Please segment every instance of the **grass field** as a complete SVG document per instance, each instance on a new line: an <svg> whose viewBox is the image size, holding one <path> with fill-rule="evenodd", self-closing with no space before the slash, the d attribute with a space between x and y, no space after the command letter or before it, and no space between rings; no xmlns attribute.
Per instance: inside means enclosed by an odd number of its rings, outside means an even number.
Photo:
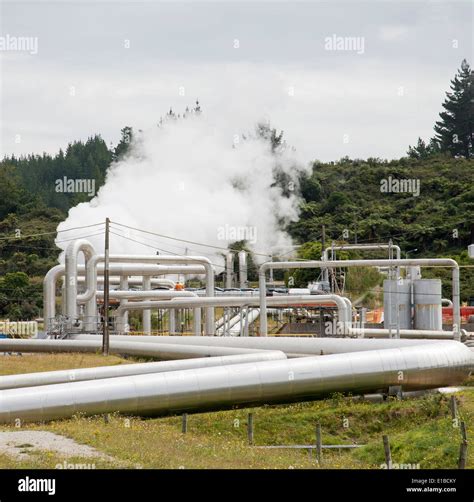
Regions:
<svg viewBox="0 0 474 502"><path fill-rule="evenodd" d="M315 423L321 423L324 444L360 444L366 446L349 450L323 450L322 468L379 468L384 461L382 434L389 434L393 463L422 468L456 468L459 451L460 430L451 419L448 396L433 393L422 398L399 401L395 399L376 403L338 396L322 401L190 415L187 434L181 434L181 417L169 417L150 419L112 415L108 417L80 417L43 424L24 424L23 429L55 432L92 447L112 457L114 461L85 458L68 458L67 463L92 464L96 468L110 467L141 468L319 468L314 456L310 457L307 450L261 449L247 445L247 415L250 410L254 413L254 442L256 446L268 445L315 444ZM0 374L5 374L128 363L132 361L112 356L107 358L92 354L1 356L0 361ZM0 468L53 468L66 460L49 451L33 453L28 459L19 461L9 456L0 454ZM469 439L474 411L474 388L457 394L460 419L465 421ZM471 447L468 452L468 467L474 466L474 453ZM14 426L0 426L0 431L18 431Z"/></svg>

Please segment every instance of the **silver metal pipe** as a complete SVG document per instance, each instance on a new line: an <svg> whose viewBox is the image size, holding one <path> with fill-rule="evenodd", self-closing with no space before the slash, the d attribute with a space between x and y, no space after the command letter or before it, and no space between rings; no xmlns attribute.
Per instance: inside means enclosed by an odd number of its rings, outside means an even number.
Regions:
<svg viewBox="0 0 474 502"><path fill-rule="evenodd" d="M128 341L133 338L135 343L152 343L159 344L168 343L182 345L203 345L219 347L227 347L264 350L281 350L291 357L309 355L322 355L388 349L428 344L443 343L435 340L385 339L357 338L335 338L325 337L319 338L274 336L276 337L229 337L169 336L165 337L155 336L139 336L135 337L116 335L112 339L122 341ZM99 335L76 335L73 340L97 340Z"/></svg>
<svg viewBox="0 0 474 502"><path fill-rule="evenodd" d="M444 339L449 340L449 339L453 340L456 336L456 332L452 331L422 330L410 329L399 329L400 338L425 339L435 339L442 340ZM366 328L350 327L348 335L365 336L372 338L390 338L390 329L376 328Z"/></svg>
<svg viewBox="0 0 474 502"><path fill-rule="evenodd" d="M169 327L168 329L170 336L172 333L175 334L177 333L176 324L176 316L177 312L174 308L170 308L168 311L168 323Z"/></svg>
<svg viewBox="0 0 474 502"><path fill-rule="evenodd" d="M201 328L201 309L202 308L198 307L193 309L193 319L194 333L197 337L202 335Z"/></svg>
<svg viewBox="0 0 474 502"><path fill-rule="evenodd" d="M155 309L170 308L169 318L170 322L169 334L176 332L174 316L172 309L184 308L207 307L237 307L250 306L259 307L259 299L256 297L216 297L212 298L202 297L197 298L183 299L175 298L166 303L158 301L152 301L134 302L134 309L157 308ZM351 317L350 311L351 305L349 300L336 295L294 295L288 296L269 297L268 301L270 306L286 306L303 304L318 305L330 303L337 305L343 331L349 328L349 323L345 320ZM120 316L124 309L120 305L113 315Z"/></svg>
<svg viewBox="0 0 474 502"><path fill-rule="evenodd" d="M65 266L61 265L56 265L49 270L46 274L43 281L43 298L44 310L43 314L45 331L48 332L51 326L50 327L51 320L56 316L56 288L58 279L64 275Z"/></svg>
<svg viewBox="0 0 474 502"><path fill-rule="evenodd" d="M143 265L131 264L127 265L119 264L110 264L110 269L111 275L119 276L142 275L156 276L170 274L183 274L198 275L206 273L204 267L200 265L196 266L176 266L170 265L166 266L145 264ZM44 278L43 284L44 315L46 332L48 330L50 320L55 317L56 313L55 302L56 304L56 293L57 281L65 275L65 265L57 265L48 271ZM92 299L80 294L78 296L78 303L85 303ZM84 265L78 265L78 274L84 273L85 269ZM152 279L152 284L160 284L156 281L168 281L167 279ZM103 267L98 267L97 274L103 274ZM78 283L84 278L79 275L78 278ZM132 285L134 280L129 280ZM62 314L66 314L65 308ZM62 305L65 306L65 301ZM170 284L174 281L170 281Z"/></svg>
<svg viewBox="0 0 474 502"><path fill-rule="evenodd" d="M128 275L124 276L113 276L111 275L108 282L112 285L120 285L122 277L128 278L128 282L129 286L143 286L143 277L133 277ZM174 290L176 282L170 279L155 278L149 275L150 281L152 286L164 286ZM85 284L86 279L85 276L78 275L78 284ZM97 284L104 284L104 278L100 276L97 279ZM80 293L78 296L78 303L81 303L80 297ZM125 288L120 287L121 290Z"/></svg>
<svg viewBox="0 0 474 502"><path fill-rule="evenodd" d="M402 386L404 392L459 384L465 381L471 370L473 360L471 351L461 343L448 341L354 354L342 354L294 359L258 362L104 379L94 382L76 382L5 390L1 392L0 423L39 421L66 418L78 413L89 415L118 412L143 416L157 416L165 414L225 409L229 408L320 399L336 392L359 394L386 392L393 386Z"/></svg>
<svg viewBox="0 0 474 502"><path fill-rule="evenodd" d="M247 308L243 315L235 316L238 317L237 322L230 326L228 330L229 334L233 336L248 336L248 331L249 325L257 320L260 312L258 308L254 308L250 310Z"/></svg>
<svg viewBox="0 0 474 502"><path fill-rule="evenodd" d="M322 260L327 262L329 259L329 252L336 250L372 250L385 249L390 251L395 250L397 259L401 259L401 250L399 246L394 244L375 243L373 244L356 244L336 245L332 244L331 247L327 248L323 251ZM323 280L328 281L328 268L322 268ZM399 274L397 271L397 278Z"/></svg>
<svg viewBox="0 0 474 502"><path fill-rule="evenodd" d="M129 300L144 299L149 300L153 298L166 301L169 306L170 299L177 298L187 298L198 297L195 293L189 291L175 290L153 290L149 291L110 291L110 298L122 298L119 307L113 315L120 320L117 329L122 332L124 331L123 317L125 313L129 314L130 311L137 310L146 311L150 312L150 323L147 324L144 316L143 331L147 334L151 334L151 309L156 307L155 303L148 305L147 308L140 308L140 302L129 301ZM97 293L99 297L103 295L102 291ZM201 321L199 317L199 327ZM194 334L198 334L196 330Z"/></svg>
<svg viewBox="0 0 474 502"><path fill-rule="evenodd" d="M396 258L399 259L401 258L401 250L399 246L394 244L378 243L372 244L355 244L335 245L325 249L323 253L323 260L328 262L329 258L329 251L334 250L365 250L392 249L396 251Z"/></svg>
<svg viewBox="0 0 474 502"><path fill-rule="evenodd" d="M453 308L453 329L457 340L461 340L461 332L459 267L455 260L443 258L433 258L431 259L406 259L386 260L387 259L365 260L307 261L277 262L267 262L262 264L259 269L259 286L260 308L261 312L260 321L260 336L267 336L268 327L267 322L266 272L270 269L320 268L337 268L373 266L381 267L404 266L446 266L452 268Z"/></svg>
<svg viewBox="0 0 474 502"><path fill-rule="evenodd" d="M86 267L95 255L95 250L90 242L84 239L78 239L78 240L71 242L68 246L65 253L65 265L66 287L66 313L70 320L74 322L77 317L77 287L78 265L78 256L81 251L84 255Z"/></svg>
<svg viewBox="0 0 474 502"><path fill-rule="evenodd" d="M149 309L144 309L142 313L142 329L145 334L151 334L151 310ZM143 279L143 287L144 291L141 292L144 293L151 290L150 276L144 276Z"/></svg>
<svg viewBox="0 0 474 502"><path fill-rule="evenodd" d="M228 365L262 361L286 359L286 355L280 351L260 351L255 353L226 356L219 356L180 360L108 366L41 372L13 375L0 376L0 390L25 387L32 387L62 383L85 381L120 377L143 374L158 373L196 368Z"/></svg>
<svg viewBox="0 0 474 502"><path fill-rule="evenodd" d="M110 342L110 353L117 354L124 354L136 356L150 357L163 360L182 359L244 354L257 352L261 349L253 349L199 345L169 344L158 344L147 342L137 343L134 339L139 337L128 336L128 340L119 340L116 336L112 336ZM101 339L97 334L94 339L77 339L70 340L42 339L0 339L0 352L29 352L40 353L49 352L53 353L60 352L76 352L95 353L101 350Z"/></svg>
<svg viewBox="0 0 474 502"><path fill-rule="evenodd" d="M110 299L132 300L145 299L152 299L154 298L163 300L181 297L198 297L194 292L182 290L160 289L155 290L124 290L126 291L118 290L110 290ZM104 296L104 291L98 291L96 295L100 298ZM128 308L130 303L123 304ZM154 306L150 304L149 308L154 308Z"/></svg>
<svg viewBox="0 0 474 502"><path fill-rule="evenodd" d="M206 296L213 297L215 293L214 278L214 269L209 259L201 256L184 256L162 255L110 255L109 259L111 263L168 264L193 265L201 265L205 268L206 284ZM97 265L104 262L105 258L104 254L96 254L87 263L86 269L87 285L87 291L82 295L82 299L87 301L94 297L96 292L95 286L97 281ZM214 311L210 307L206 312L205 329L207 334L211 335L214 334ZM72 266L68 267L66 263L66 276L68 270L72 270ZM66 261L68 256L66 252Z"/></svg>
<svg viewBox="0 0 474 502"><path fill-rule="evenodd" d="M268 297L267 303L270 307L303 305L317 305L333 303L338 307L338 321L335 325L334 335L363 336L382 338L390 338L390 330L381 328L363 328L353 327L351 318L352 304L348 298L335 295L299 295ZM168 302L152 301L134 302L134 308L138 310L149 308L165 308L171 305L175 308L192 308L196 306L233 307L258 307L259 299L252 297L226 297L206 298L200 297L187 299L174 298ZM456 338L456 332L449 331L419 330L403 329L399 331L401 338L415 338L452 339ZM239 313L223 328L218 328L218 333L221 334L240 321ZM115 315L120 316L124 308L120 307L116 310Z"/></svg>
<svg viewBox="0 0 474 502"><path fill-rule="evenodd" d="M247 252L243 250L239 251L238 255L239 265L239 280L240 288L246 288L248 287L247 276L248 269L247 260Z"/></svg>
<svg viewBox="0 0 474 502"><path fill-rule="evenodd" d="M181 299L173 299L166 303L150 301L136 302L133 307L138 309L151 308L173 308L216 307L240 307L247 306L258 307L260 302L258 297L216 297L212 298L204 297ZM278 306L292 306L303 304L310 305L333 304L337 306L340 318L345 325L348 316L347 312L349 303L342 297L332 294L327 295L299 295L268 297L268 305L273 307ZM120 315L122 307L118 307L114 315Z"/></svg>
<svg viewBox="0 0 474 502"><path fill-rule="evenodd" d="M229 251L226 255L226 288L232 288L234 265L234 254L230 252Z"/></svg>
<svg viewBox="0 0 474 502"><path fill-rule="evenodd" d="M124 311L121 316L120 320L120 324L124 331L125 332L129 332L129 314L127 310L124 310ZM122 276L120 279L120 286L121 290L128 290L129 288L129 281L128 276ZM125 304L127 299L121 299L120 301L120 305L124 305ZM109 292L110 296L111 292Z"/></svg>

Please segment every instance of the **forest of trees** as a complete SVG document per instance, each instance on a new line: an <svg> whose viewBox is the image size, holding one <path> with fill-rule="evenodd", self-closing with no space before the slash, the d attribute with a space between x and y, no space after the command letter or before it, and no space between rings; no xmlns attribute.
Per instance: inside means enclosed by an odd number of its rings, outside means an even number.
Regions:
<svg viewBox="0 0 474 502"><path fill-rule="evenodd" d="M391 238L413 257L433 255L454 257L462 263L468 263L466 248L474 239L474 74L464 60L452 82L439 119L434 126L435 136L426 142L420 138L416 146L408 148L407 155L397 160L368 159L364 160L344 158L336 162L323 163L314 161L310 175L300 175L299 184L302 200L300 219L286 229L298 243L311 243L304 249L309 258L320 251L310 244L321 240L321 229L325 224L327 241L334 240L350 242L386 242ZM92 197L86 193L68 193L56 191L56 180L66 177L70 179L94 179L96 192L103 183L110 163L126 154L134 132L130 126L123 128L120 143L110 148L98 134L84 142L76 141L54 156L45 154L22 157L6 157L0 161L0 318L22 319L35 317L41 310L41 280L47 270L57 262L59 250L54 243L54 233L27 239L11 239L20 228L22 235L53 232L71 207ZM420 180L420 196L406 193L381 193L380 181L389 177ZM275 155L284 144L282 133L259 124L256 134L268 140ZM474 295L474 273L463 269L463 299ZM276 168L274 181L284 186L286 181Z"/></svg>

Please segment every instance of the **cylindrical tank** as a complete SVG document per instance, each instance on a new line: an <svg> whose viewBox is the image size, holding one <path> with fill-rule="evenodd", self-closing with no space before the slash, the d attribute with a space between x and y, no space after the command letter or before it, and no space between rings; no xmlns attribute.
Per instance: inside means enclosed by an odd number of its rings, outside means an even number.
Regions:
<svg viewBox="0 0 474 502"><path fill-rule="evenodd" d="M415 315L415 329L426 330L442 330L442 288L440 279L421 279L413 281L414 293Z"/></svg>
<svg viewBox="0 0 474 502"><path fill-rule="evenodd" d="M411 329L411 281L404 279L397 280L384 280L383 286L384 290L384 329L397 329L397 321L400 329ZM397 304L399 313L397 319Z"/></svg>

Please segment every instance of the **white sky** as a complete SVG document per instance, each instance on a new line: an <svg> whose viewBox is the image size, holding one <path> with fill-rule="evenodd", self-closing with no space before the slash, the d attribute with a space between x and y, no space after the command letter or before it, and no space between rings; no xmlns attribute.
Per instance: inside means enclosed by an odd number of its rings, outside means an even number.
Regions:
<svg viewBox="0 0 474 502"><path fill-rule="evenodd" d="M147 128L172 106L178 113L198 97L207 116L229 131L229 137L249 130L263 117L285 132L286 139L307 159L334 160L344 156L399 158L418 137L430 137L449 83L464 57L473 63L473 3L469 1L273 2L81 2L17 1L0 1L0 36L38 37L38 55L0 50L0 155L55 152L69 142L100 133L108 143L118 141L121 127ZM364 53L325 50L325 38L334 35L344 37L364 37Z"/></svg>

